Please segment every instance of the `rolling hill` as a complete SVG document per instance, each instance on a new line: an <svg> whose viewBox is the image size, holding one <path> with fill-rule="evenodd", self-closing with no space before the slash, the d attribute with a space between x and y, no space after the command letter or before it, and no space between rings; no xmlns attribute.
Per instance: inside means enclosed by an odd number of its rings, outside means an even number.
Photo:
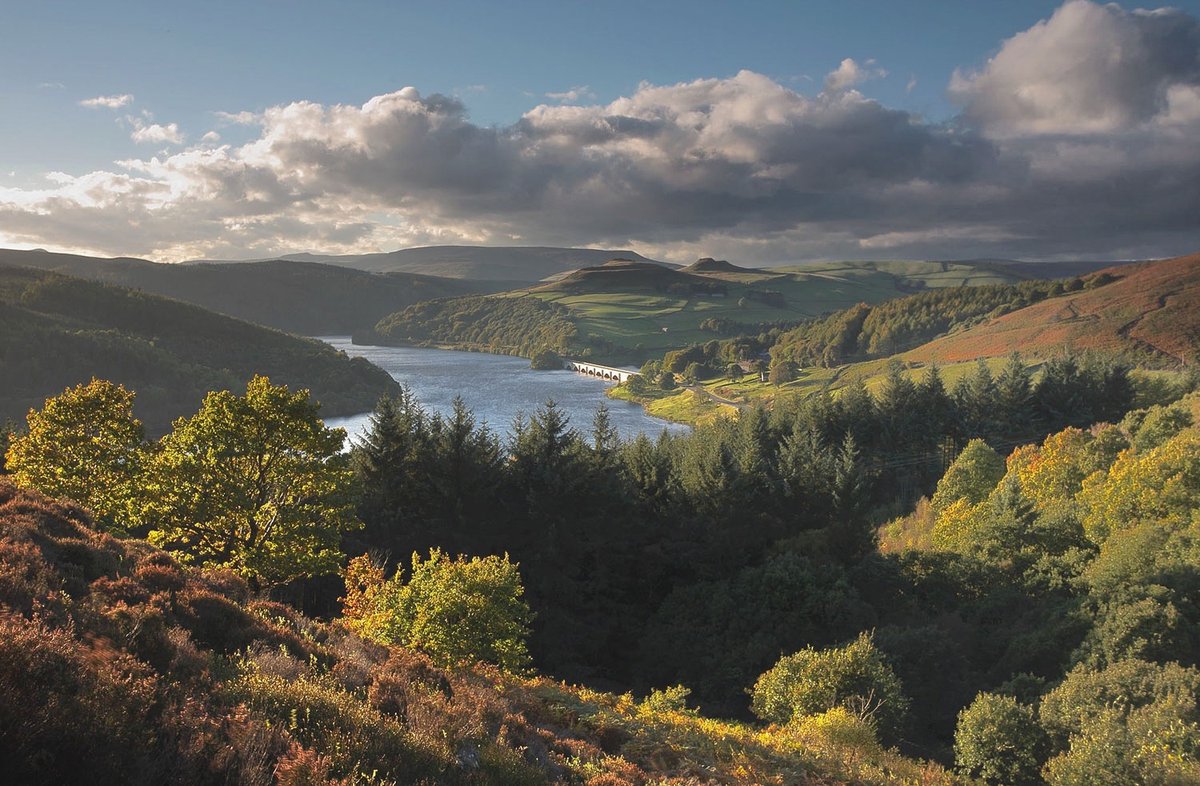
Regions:
<svg viewBox="0 0 1200 786"><path fill-rule="evenodd" d="M1032 285L1025 276L990 265L976 268L970 263L842 263L791 269L754 269L706 258L684 268L670 268L633 259L615 258L601 264L572 271L548 282L486 298L440 301L436 311L413 309L388 317L380 341L403 341L405 336L437 336L435 343L483 348L499 346L528 355L524 329L513 323L493 331L480 331L475 323L487 311L509 310L506 299L531 298L563 308L553 318L573 323L575 330L555 329L555 335L567 340L557 350L588 353L610 361L638 361L668 350L740 334L758 334L768 326L788 325L868 304L879 304L919 292L936 299L938 293L990 285L999 299L982 310L979 317L1019 297L1008 289ZM489 321L499 326L506 318L493 314ZM430 318L439 322L435 329L421 322ZM910 347L937 334L934 329ZM1027 305L1018 299L1012 307Z"/></svg>
<svg viewBox="0 0 1200 786"><path fill-rule="evenodd" d="M844 261L824 263L815 263L771 269L814 274L851 275L873 273L895 276L903 286L919 286L928 289L993 284L1012 284L1027 280L1054 279L1085 275L1112 266L1113 262L1079 261L1049 262L1029 262L1013 260L993 260L984 259L949 261Z"/></svg>
<svg viewBox="0 0 1200 786"><path fill-rule="evenodd" d="M1016 350L1029 357L1048 357L1067 347L1118 353L1151 365L1171 365L1200 359L1200 253L1185 257L1106 268L1086 279L1083 290L1067 293L988 320L976 326L938 338L903 355L907 361L947 363L1006 355Z"/></svg>
<svg viewBox="0 0 1200 786"><path fill-rule="evenodd" d="M352 414L371 409L381 395L394 392L398 386L386 373L362 359L350 359L319 341L300 338L166 298L29 268L0 266L0 419L22 419L30 407L40 406L46 397L96 376L121 383L138 392L137 412L152 433L164 432L174 418L193 413L208 390L241 388L257 372L295 388L309 388L328 416Z"/></svg>
<svg viewBox="0 0 1200 786"><path fill-rule="evenodd" d="M246 263L177 265L157 263L137 258L104 259L39 251L0 250L0 265L25 266L136 289L189 302L220 313L286 331L306 335L349 334L373 324L386 315L417 301L495 290L502 287L411 273L375 274L344 267L307 262L274 260Z"/></svg>
<svg viewBox="0 0 1200 786"><path fill-rule="evenodd" d="M402 272L487 282L531 283L580 268L597 265L616 257L670 267L627 250L608 250L577 248L473 246L431 246L397 250L392 252L357 255L317 255L304 253L284 255L285 260L323 263L373 272Z"/></svg>

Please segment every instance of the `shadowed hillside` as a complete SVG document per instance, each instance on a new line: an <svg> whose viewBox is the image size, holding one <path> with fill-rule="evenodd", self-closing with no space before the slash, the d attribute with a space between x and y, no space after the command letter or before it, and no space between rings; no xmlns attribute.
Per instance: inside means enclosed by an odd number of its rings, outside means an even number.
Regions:
<svg viewBox="0 0 1200 786"><path fill-rule="evenodd" d="M237 264L162 264L134 258L104 259L39 251L0 250L0 264L27 266L136 289L189 302L220 313L294 333L306 335L347 334L372 325L384 316L417 301L489 291L499 287L410 273L373 274L348 268L307 262L276 260Z"/></svg>
<svg viewBox="0 0 1200 786"><path fill-rule="evenodd" d="M282 256L288 260L317 262L375 272L404 272L481 281L507 281L513 283L532 283L554 275L585 267L599 265L617 256L645 263L668 266L630 251L575 248L475 246L428 246L383 253L335 256L331 255L297 254Z"/></svg>
<svg viewBox="0 0 1200 786"><path fill-rule="evenodd" d="M138 413L152 432L164 431L173 419L193 411L208 390L240 388L257 372L294 388L308 388L323 405L324 415L354 414L371 408L380 395L396 391L397 385L386 373L362 359L350 359L316 340L298 338L174 300L28 268L0 267L0 402L0 418L22 419L29 408L40 405L46 397L96 376L116 381L139 391Z"/></svg>
<svg viewBox="0 0 1200 786"><path fill-rule="evenodd" d="M727 289L719 283L691 273L667 268L654 264L625 259L612 259L601 265L577 270L554 282L535 288L539 292L585 292L606 293L639 290L686 293L724 293Z"/></svg>

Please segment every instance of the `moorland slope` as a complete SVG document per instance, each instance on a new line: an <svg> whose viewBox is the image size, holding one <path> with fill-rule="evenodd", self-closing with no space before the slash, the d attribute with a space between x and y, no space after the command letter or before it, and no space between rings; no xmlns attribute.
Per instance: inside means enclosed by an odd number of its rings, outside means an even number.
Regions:
<svg viewBox="0 0 1200 786"><path fill-rule="evenodd" d="M803 786L908 782L945 786L960 782L935 765L920 764L820 725L762 727L711 719L668 700L647 701L577 688L538 675L516 676L483 665L444 669L411 648L387 648L358 637L337 621L321 622L251 592L246 581L227 569L201 571L142 541L118 539L95 530L87 513L70 503L56 502L0 479L0 739L8 756L4 779L17 786L46 783L226 785L443 784L462 786L577 784L592 786L791 784Z"/></svg>
<svg viewBox="0 0 1200 786"><path fill-rule="evenodd" d="M1029 357L1047 357L1068 348L1120 354L1149 364L1167 365L1194 361L1200 352L1200 253L1183 257L1106 268L1086 278L1083 290L1063 294L993 318L975 326L938 338L903 355L909 361L947 363L1006 355L1016 350Z"/></svg>

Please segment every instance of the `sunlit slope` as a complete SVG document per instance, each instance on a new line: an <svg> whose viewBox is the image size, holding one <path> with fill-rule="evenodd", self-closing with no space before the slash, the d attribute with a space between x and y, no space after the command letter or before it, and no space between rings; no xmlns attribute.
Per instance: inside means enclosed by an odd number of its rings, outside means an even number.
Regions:
<svg viewBox="0 0 1200 786"><path fill-rule="evenodd" d="M743 268L706 259L681 270L668 270L615 259L603 266L576 271L559 281L528 290L529 295L567 307L577 320L581 332L625 349L664 350L718 338L723 333L715 329L724 320L724 333L757 332L763 325L800 320L843 309L860 302L876 303L920 290L924 283L899 274L864 268L797 272Z"/></svg>
<svg viewBox="0 0 1200 786"><path fill-rule="evenodd" d="M256 373L269 375L274 383L311 389L326 415L352 414L370 409L382 394L394 392L398 386L385 372L360 359L352 360L319 341L300 338L209 311L190 304L108 285L27 268L0 266L0 418L22 419L30 407L40 406L46 397L96 376L118 382L138 391L137 412L153 433L165 430L171 420L194 411L208 390L241 388Z"/></svg>
<svg viewBox="0 0 1200 786"><path fill-rule="evenodd" d="M189 302L217 312L274 328L307 335L347 334L370 326L388 314L418 301L469 294L478 291L494 291L500 287L465 281L408 273L375 274L350 268L317 263L280 260L223 264L165 264L132 258L105 259L40 251L17 251L0 249L0 265L21 265L132 288Z"/></svg>
<svg viewBox="0 0 1200 786"><path fill-rule="evenodd" d="M1061 262L1027 262L1008 260L914 261L843 261L806 264L772 269L814 274L828 274L842 276L867 275L871 273L881 273L895 276L900 287L921 286L928 289L995 284L1011 284L1026 280L1062 278L1085 275L1112 266L1110 262L1071 261Z"/></svg>
<svg viewBox="0 0 1200 786"><path fill-rule="evenodd" d="M1200 350L1200 254L1172 259L1111 267L1089 279L1097 285L1111 277L1115 280L1040 302L957 333L949 334L904 354L905 360L946 363L1001 356L1017 350L1026 355L1044 357L1068 347L1079 350L1091 349L1121 353L1149 363L1168 363L1194 360Z"/></svg>

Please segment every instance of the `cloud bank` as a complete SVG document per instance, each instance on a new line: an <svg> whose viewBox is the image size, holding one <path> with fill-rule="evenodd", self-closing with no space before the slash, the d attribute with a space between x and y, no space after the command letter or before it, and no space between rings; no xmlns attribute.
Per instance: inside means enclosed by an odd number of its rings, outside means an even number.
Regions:
<svg viewBox="0 0 1200 786"><path fill-rule="evenodd" d="M224 144L204 133L201 144L83 175L54 174L45 190L0 189L0 241L169 258L267 255L293 249L353 252L437 243L612 245L679 260L707 254L754 263L837 257L1148 257L1200 249L1200 80L1200 25L1195 18L1173 10L1133 11L1076 0L1007 42L977 70L956 71L948 86L962 114L941 125L867 98L854 87L884 71L872 62L842 61L817 95L804 95L752 71L671 85L642 84L630 95L600 106L573 100L538 106L507 127L473 125L461 100L407 87L355 106L294 102L257 113L225 112L220 121L250 126L255 137L243 145ZM139 127L156 142L183 143L178 126Z"/></svg>

